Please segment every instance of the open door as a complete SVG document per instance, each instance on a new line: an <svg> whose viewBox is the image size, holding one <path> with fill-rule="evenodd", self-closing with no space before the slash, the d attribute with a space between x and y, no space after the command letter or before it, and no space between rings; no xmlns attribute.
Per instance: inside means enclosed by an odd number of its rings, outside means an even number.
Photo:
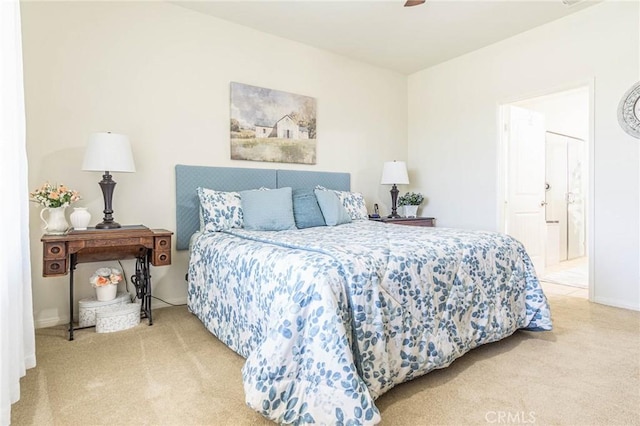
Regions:
<svg viewBox="0 0 640 426"><path fill-rule="evenodd" d="M507 160L506 171L507 171L505 225L505 232L522 242L533 262L538 276L542 276L545 272L545 242L546 232L545 209L545 127L544 116L540 113L509 105L503 107L506 141Z"/></svg>
<svg viewBox="0 0 640 426"><path fill-rule="evenodd" d="M565 261L586 256L586 178L588 174L585 163L585 144L584 140L569 136L551 132L546 132L546 182L548 186L546 194L546 220L558 223L559 232L559 252L558 261Z"/></svg>

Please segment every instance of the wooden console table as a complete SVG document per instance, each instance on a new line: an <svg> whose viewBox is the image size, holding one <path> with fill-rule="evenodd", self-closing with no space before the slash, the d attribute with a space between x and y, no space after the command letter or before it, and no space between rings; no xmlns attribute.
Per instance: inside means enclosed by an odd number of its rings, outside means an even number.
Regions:
<svg viewBox="0 0 640 426"><path fill-rule="evenodd" d="M74 302L73 298L74 280L74 271L78 263L117 260L133 258L137 259L135 274L131 276L131 280L136 289L136 296L142 301L141 308L141 318L148 318L148 323L152 326L151 299L151 278L149 265L162 266L171 265L171 238L172 232L162 229L150 229L141 225L123 226L117 229L101 229L89 228L84 231L73 230L63 235L44 235L41 240L43 244L43 276L48 277L69 275L69 340L73 340L73 322Z"/></svg>

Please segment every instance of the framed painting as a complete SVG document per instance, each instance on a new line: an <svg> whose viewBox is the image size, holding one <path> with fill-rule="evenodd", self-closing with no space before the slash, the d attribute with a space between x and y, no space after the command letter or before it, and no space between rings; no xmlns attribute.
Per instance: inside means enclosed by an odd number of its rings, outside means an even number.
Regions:
<svg viewBox="0 0 640 426"><path fill-rule="evenodd" d="M238 160L310 164L316 164L316 98L233 82L230 86L230 127L231 159Z"/></svg>

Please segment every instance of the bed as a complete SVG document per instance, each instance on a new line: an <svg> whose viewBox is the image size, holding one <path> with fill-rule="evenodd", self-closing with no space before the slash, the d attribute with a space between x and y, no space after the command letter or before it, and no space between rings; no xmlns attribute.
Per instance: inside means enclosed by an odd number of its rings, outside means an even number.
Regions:
<svg viewBox="0 0 640 426"><path fill-rule="evenodd" d="M507 235L489 232L393 225L366 220L366 212L350 196L349 174L294 171L176 166L179 248L189 248L188 306L210 332L246 360L242 373L247 405L271 420L287 424L377 424L381 418L374 401L394 386L438 368L444 368L474 347L505 338L519 329L542 331L552 329L550 310L524 246ZM230 226L212 231L206 227L199 211L202 193L196 188L213 188L221 193L240 192L247 213L252 211L250 200L294 191L312 187L324 215L331 219L332 211L325 211L322 199L338 200L352 220L332 226L313 226L302 229L256 230L254 226Z"/></svg>

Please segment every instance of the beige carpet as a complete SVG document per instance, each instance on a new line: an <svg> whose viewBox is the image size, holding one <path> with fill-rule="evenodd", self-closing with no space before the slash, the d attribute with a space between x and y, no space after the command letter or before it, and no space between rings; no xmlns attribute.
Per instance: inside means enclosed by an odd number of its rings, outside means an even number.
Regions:
<svg viewBox="0 0 640 426"><path fill-rule="evenodd" d="M582 288L588 288L588 263L584 262L569 268L564 268L557 270L550 270L539 280L548 282ZM561 262L564 263L571 263L567 262Z"/></svg>
<svg viewBox="0 0 640 426"><path fill-rule="evenodd" d="M539 333L519 331L508 339L475 349L458 360L451 366L398 386L377 401L385 425L535 424L542 425L640 425L640 313L593 304L582 299L550 295L555 331ZM111 334L97 334L91 329L79 331L74 342L65 341L64 326L37 330L37 366L22 379L22 398L12 409L12 425L257 425L270 423L245 406L240 370L244 361L206 331L199 321L183 307L156 309L152 328L143 323L134 329Z"/></svg>

